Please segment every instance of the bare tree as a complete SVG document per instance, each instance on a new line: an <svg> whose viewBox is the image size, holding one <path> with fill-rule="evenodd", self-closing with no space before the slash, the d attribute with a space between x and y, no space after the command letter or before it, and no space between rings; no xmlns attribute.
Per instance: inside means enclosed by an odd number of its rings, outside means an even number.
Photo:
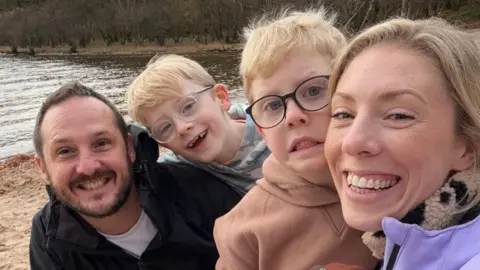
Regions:
<svg viewBox="0 0 480 270"><path fill-rule="evenodd" d="M60 45L68 45L73 53L80 47L84 47L94 40L102 40L108 45L118 42L122 44L133 43L141 45L147 42L163 45L169 40L180 44L186 36L205 44L213 40L224 42L239 42L239 33L251 18L265 12L285 6L289 6L299 9L309 6L324 5L338 13L342 25L353 33L379 21L398 15L407 16L411 18L420 18L440 15L455 20L479 16L475 12L480 9L480 0L347 0L341 1L333 0L186 0L39 0L0 0L0 45L9 45L14 53L20 47L28 48L33 54L36 47L48 45L54 47Z"/></svg>

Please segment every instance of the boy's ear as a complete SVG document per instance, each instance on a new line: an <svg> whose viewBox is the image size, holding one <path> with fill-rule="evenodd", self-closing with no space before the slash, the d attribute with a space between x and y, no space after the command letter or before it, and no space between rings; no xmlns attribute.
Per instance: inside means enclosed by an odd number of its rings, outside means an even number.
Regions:
<svg viewBox="0 0 480 270"><path fill-rule="evenodd" d="M43 181L45 184L49 185L51 184L48 178L48 175L45 166L44 162L42 159L39 155L35 154L34 159L35 163L41 174L42 175Z"/></svg>
<svg viewBox="0 0 480 270"><path fill-rule="evenodd" d="M222 110L227 111L229 110L231 104L229 95L228 90L225 85L221 84L216 84L214 87L216 96L220 101L222 106Z"/></svg>

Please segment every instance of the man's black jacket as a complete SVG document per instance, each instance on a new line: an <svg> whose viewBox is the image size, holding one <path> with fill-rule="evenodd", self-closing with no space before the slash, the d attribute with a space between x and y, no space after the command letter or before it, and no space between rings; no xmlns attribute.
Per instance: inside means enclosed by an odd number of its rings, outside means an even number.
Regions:
<svg viewBox="0 0 480 270"><path fill-rule="evenodd" d="M137 155L134 165L134 179L140 191L141 203L145 211L157 228L158 232L139 260L124 251L100 235L75 212L60 203L49 189L50 200L33 218L30 248L30 263L33 270L48 270L63 269L67 270L114 269L151 269L196 270L213 269L218 256L213 237L213 227L215 219L226 213L241 199L231 188L204 171L186 165L172 164L157 164L158 148L155 142L149 138L145 131L135 126L130 126Z"/></svg>

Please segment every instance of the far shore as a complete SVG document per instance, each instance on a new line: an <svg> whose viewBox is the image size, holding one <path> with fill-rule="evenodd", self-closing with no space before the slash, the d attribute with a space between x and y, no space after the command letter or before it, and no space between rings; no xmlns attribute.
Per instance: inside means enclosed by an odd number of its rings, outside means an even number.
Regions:
<svg viewBox="0 0 480 270"><path fill-rule="evenodd" d="M182 43L175 43L169 40L165 46L155 45L150 44L144 45L140 45L131 43L124 45L117 43L108 46L103 42L97 41L90 44L83 48L77 47L77 53L70 53L70 47L63 45L52 48L51 46L44 46L39 48L35 48L35 55L40 56L80 55L90 56L101 55L152 55L158 53L166 54L170 53L175 54L182 54L208 52L238 52L242 50L243 43L233 43L211 42L207 44L198 43L187 40ZM464 28L467 31L480 36L480 27L476 23ZM11 54L11 48L8 46L0 45L0 54ZM28 48L22 48L18 47L17 51L19 55L28 55L29 53Z"/></svg>
<svg viewBox="0 0 480 270"><path fill-rule="evenodd" d="M77 53L69 53L70 47L66 46L59 46L54 48L47 46L35 48L35 55L41 56L58 55L147 55L159 53L174 53L178 54L187 53L212 52L223 51L240 51L243 44L237 43L230 44L215 42L206 44L195 43L169 44L164 46L152 45L142 45L126 44L128 45L114 44L108 46L102 43L94 43L89 45L84 48L77 47ZM11 54L11 48L8 46L0 46L0 53ZM24 55L29 53L27 48L18 48L18 54Z"/></svg>

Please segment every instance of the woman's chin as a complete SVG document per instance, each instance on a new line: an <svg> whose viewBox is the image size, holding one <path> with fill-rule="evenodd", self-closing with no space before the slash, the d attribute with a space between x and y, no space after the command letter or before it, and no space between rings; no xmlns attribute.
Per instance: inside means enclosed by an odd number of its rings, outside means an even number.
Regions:
<svg viewBox="0 0 480 270"><path fill-rule="evenodd" d="M367 213L362 213L354 209L345 209L345 206L343 209L343 214L346 222L350 227L360 231L370 232L374 232L382 230L382 221L383 215L374 215L371 212Z"/></svg>
<svg viewBox="0 0 480 270"><path fill-rule="evenodd" d="M347 219L346 221L349 226L360 231L371 232L381 231L382 229L382 225L381 219L375 219L371 218L367 220L363 219L353 219L351 220Z"/></svg>

